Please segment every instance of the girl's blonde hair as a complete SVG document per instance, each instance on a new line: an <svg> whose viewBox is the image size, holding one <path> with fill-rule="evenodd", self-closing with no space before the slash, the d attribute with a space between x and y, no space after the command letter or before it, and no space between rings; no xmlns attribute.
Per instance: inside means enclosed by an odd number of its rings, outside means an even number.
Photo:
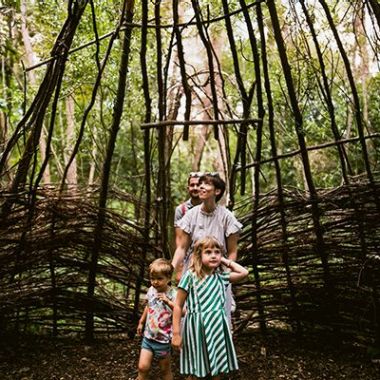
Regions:
<svg viewBox="0 0 380 380"><path fill-rule="evenodd" d="M218 240L212 236L206 236L195 243L192 257L192 261L189 267L196 275L199 278L203 278L206 274L203 267L202 262L202 251L207 248L219 248L223 255L224 247L220 244Z"/></svg>
<svg viewBox="0 0 380 380"><path fill-rule="evenodd" d="M155 275L162 275L168 278L171 278L173 273L174 268L169 260L162 258L158 258L151 263L149 267L149 272L150 276Z"/></svg>

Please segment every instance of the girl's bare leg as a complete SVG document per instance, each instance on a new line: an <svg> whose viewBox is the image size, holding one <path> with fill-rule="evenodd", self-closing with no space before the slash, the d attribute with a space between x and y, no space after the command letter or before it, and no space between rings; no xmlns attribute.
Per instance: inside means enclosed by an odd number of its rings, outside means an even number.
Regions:
<svg viewBox="0 0 380 380"><path fill-rule="evenodd" d="M162 379L165 380L173 380L173 377L171 369L171 364L170 359L171 361L171 357L169 354L168 356L164 358L159 360L159 366L161 371Z"/></svg>

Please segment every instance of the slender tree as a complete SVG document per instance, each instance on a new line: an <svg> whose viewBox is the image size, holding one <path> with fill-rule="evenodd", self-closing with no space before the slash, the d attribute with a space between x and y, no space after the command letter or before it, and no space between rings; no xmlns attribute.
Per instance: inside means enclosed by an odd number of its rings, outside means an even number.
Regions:
<svg viewBox="0 0 380 380"><path fill-rule="evenodd" d="M112 160L117 136L119 131L126 89L126 82L128 70L130 47L133 27L127 27L124 34L119 72L118 87L114 105L113 116L106 153L101 175L101 182L98 209L97 221L94 233L94 245L90 260L88 282L87 294L90 300L94 296L96 284L96 279L98 260L102 245L102 233L105 221L105 211L106 209ZM126 23L132 23L133 19L134 5L134 0L126 0L123 2L122 15ZM94 312L90 309L86 315L86 329L85 331L86 339L90 341L93 339L94 329Z"/></svg>

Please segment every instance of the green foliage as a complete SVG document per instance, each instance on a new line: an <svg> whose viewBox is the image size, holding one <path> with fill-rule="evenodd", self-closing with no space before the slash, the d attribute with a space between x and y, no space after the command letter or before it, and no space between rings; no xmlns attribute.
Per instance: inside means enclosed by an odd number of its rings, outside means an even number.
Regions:
<svg viewBox="0 0 380 380"><path fill-rule="evenodd" d="M333 141L331 118L321 88L321 71L312 37L299 4L277 1L277 8L298 102L303 118L303 131L308 147ZM123 115L113 158L111 185L141 199L145 199L143 130L139 127L144 121L146 112L140 61L141 31L137 26L132 33L130 61ZM90 44L84 48L70 54L63 81L52 145L53 153L50 162L50 171L53 182L59 182L66 162L79 131L85 110L89 106L97 74L96 45ZM94 182L98 185L107 145L116 95L121 47L124 30L115 41L102 78L95 102L88 116L76 161L79 186L88 186L90 172L95 169ZM8 138L32 101L46 70L46 64L34 69L37 85L34 89L22 68L25 53L20 31L20 2L6 1L4 6L11 11L1 19L1 52L4 57L6 80L1 81L0 112L7 114L9 122ZM255 7L250 7L249 12L260 52L267 57L275 117L274 123L277 154L282 155L299 150L294 117L267 7L263 4L266 44L266 52L262 52ZM314 3L307 6L315 24L333 99L336 122L341 139L357 136L351 92L342 60L321 7ZM27 24L34 52L40 61L47 60L67 15L67 2L27 1ZM207 32L217 45L218 55L223 80L219 82L219 96L218 100L225 118L241 118L243 107L236 80L232 58L225 28L225 20L207 25ZM192 170L198 135L193 129L189 143L181 140L182 128L174 128L173 147L168 147L170 157L171 195L173 204L179 203L186 196L185 187L188 172ZM329 187L341 185L342 175L336 146L327 149L311 151L309 157L316 187ZM242 12L231 17L242 78L247 91L256 80L251 45ZM368 104L368 132L379 132L380 106L378 97L379 75L367 75L367 94L362 91L360 75L355 71L355 78L362 102ZM121 1L107 1L95 0L94 5L97 32L100 37L116 29L120 15ZM147 60L150 96L152 101L152 121L158 120L157 51L154 29L148 29ZM303 169L299 154L279 161L283 186L304 187ZM331 8L353 67L355 66L355 45L348 39L354 32L345 4ZM78 48L95 39L92 11L88 5L74 38L72 48ZM263 128L261 157L264 161L272 157L267 98L263 87L265 115ZM260 167L260 187L262 192L270 191L277 186L273 160ZM353 175L361 173L364 168L360 143L351 143L345 145ZM209 136L200 164L200 169L212 170L217 160L218 143ZM156 132L152 130L150 153L154 198L158 172L158 152ZM201 2L203 17L213 19L223 14L221 1ZM162 63L165 68L168 59L176 59L175 51L168 55L172 29L161 29L162 43ZM68 142L67 131L68 124L66 102L70 97L74 99L75 107L74 114L75 122L74 141ZM228 126L229 141L228 152L232 161L236 154L238 127ZM250 128L247 164L255 160L257 149L257 132ZM161 12L162 24L171 24L172 18L170 2L163 2ZM21 138L17 149L12 150L9 167L16 166L24 146ZM110 37L100 40L98 62L104 59ZM185 43L197 34L196 26L192 26L182 32ZM377 169L378 156L375 145L368 143L372 163ZM247 188L250 193L253 186L253 169L247 170ZM188 75L195 73L190 54L186 52ZM180 86L179 76L171 83L172 69L169 65L168 86ZM138 2L135 7L135 23L141 23L141 10ZM251 109L251 117L257 117L258 104L255 95ZM236 0L229 2L230 13L240 8L240 3ZM154 22L154 7L149 3L149 21ZM11 30L17 30L13 39L5 38ZM47 126L51 116L49 111L44 119ZM123 208L120 204L110 202L111 207ZM360 45L369 42L361 35ZM186 3L182 11L188 12L190 5ZM179 119L183 114L183 103L179 111ZM199 45L199 51L204 55L204 49ZM6 29L9 21L13 29ZM136 210L125 210L128 215Z"/></svg>

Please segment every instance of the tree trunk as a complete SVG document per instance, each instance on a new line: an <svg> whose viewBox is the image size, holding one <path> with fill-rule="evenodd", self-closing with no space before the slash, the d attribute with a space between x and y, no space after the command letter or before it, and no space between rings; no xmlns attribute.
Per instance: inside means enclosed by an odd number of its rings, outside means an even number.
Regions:
<svg viewBox="0 0 380 380"><path fill-rule="evenodd" d="M21 33L26 55L26 66L29 67L34 66L38 61L34 52L33 49L27 24L27 1L23 0L21 4ZM46 150L47 146L46 141L46 133L43 127L42 129L39 144L41 159L43 163L46 157ZM30 70L27 72L30 84L36 88L37 82L34 70ZM43 174L43 183L47 184L51 183L50 169L48 164Z"/></svg>
<svg viewBox="0 0 380 380"><path fill-rule="evenodd" d="M371 134L375 132L370 124L368 104L368 91L367 84L369 77L370 55L366 41L366 32L363 25L365 16L363 13L364 9L365 8L361 8L361 13L355 13L355 18L354 23L356 39L358 52L360 60L353 59L354 65L358 62L356 69L361 81L362 93L362 104L363 110L362 112L364 124L367 130L367 134ZM373 152L376 152L376 140L369 140L369 146ZM375 166L376 162L375 161L371 163Z"/></svg>
<svg viewBox="0 0 380 380"><path fill-rule="evenodd" d="M65 70L68 54L76 31L88 1L81 1L77 0L69 3L68 15L54 46L52 50L51 55L56 58L49 62L46 73L33 102L24 116L17 126L12 136L9 140L0 159L0 175L2 174L7 163L8 156L14 146L22 135L20 132L30 130L22 157L19 161L16 174L9 188L9 192L16 193L21 189L25 187L27 177L32 161L33 167L32 173L34 174L36 170L36 162L35 156L41 135L45 114L52 98L54 93L54 98L51 115L49 138L51 141L54 125L56 108L63 77ZM13 205L14 199L7 199L3 204L1 210L1 217L7 217ZM34 186L37 186L47 165L47 156L41 166L40 172ZM49 142L46 147L49 149ZM34 180L32 175L31 181Z"/></svg>
<svg viewBox="0 0 380 380"><path fill-rule="evenodd" d="M98 259L101 252L102 238L102 233L105 222L106 214L105 215L112 160L117 136L119 131L124 102L126 87L126 82L128 70L131 36L133 27L130 26L125 29L119 72L118 87L114 106L112 123L110 129L110 135L107 147L106 154L101 176L101 183L98 208L98 213L97 222L94 233L94 244L89 267L87 295L90 299L94 297L96 284L96 278ZM89 310L86 315L86 319L85 336L88 341L92 341L94 336L94 310ZM125 15L125 21L130 24L133 20L134 0L124 0L122 15Z"/></svg>
<svg viewBox="0 0 380 380"><path fill-rule="evenodd" d="M96 132L94 132L93 140L93 147L91 153L91 157L92 157L90 165L88 180L87 184L89 188L93 187L94 185L95 178L96 164L97 148L96 141Z"/></svg>
<svg viewBox="0 0 380 380"><path fill-rule="evenodd" d="M320 212L318 206L318 196L315 188L311 171L309 159L306 147L303 125L303 118L299 106L294 85L291 69L280 27L276 6L274 0L268 0L267 5L269 10L276 42L288 91L289 98L293 113L297 138L300 148L304 174L307 184L307 188L310 194L310 199L313 223L314 230L316 237L316 242L315 251L321 257L321 261L324 274L324 281L327 291L332 291L332 286L329 265L323 237L323 233L320 221Z"/></svg>
<svg viewBox="0 0 380 380"><path fill-rule="evenodd" d="M356 85L353 75L351 66L346 52L335 24L331 13L329 8L325 0L319 0L319 1L325 12L331 30L333 34L338 47L338 49L344 63L348 80L352 94L353 99L354 113L357 128L359 136L359 139L362 150L362 154L368 178L372 184L374 180L371 167L369 160L368 150L364 136L364 131L360 101L359 96Z"/></svg>
<svg viewBox="0 0 380 380"><path fill-rule="evenodd" d="M6 143L8 132L9 117L11 114L12 109L11 102L11 78L13 66L13 60L9 49L7 49L4 55L1 56L1 74L3 86L3 92L2 96L6 103L6 109L0 112L0 151L3 152ZM12 28L10 24L10 20L11 16L8 16L9 18L7 25L8 27L8 38L11 42L12 38ZM8 172L5 168L6 174Z"/></svg>
<svg viewBox="0 0 380 380"><path fill-rule="evenodd" d="M75 106L73 97L70 94L66 99L65 104L66 102L66 117L67 121L66 132L66 142L64 150L64 156L65 164L66 166L71 156L72 150L72 146L74 145L75 137L75 111L74 113ZM67 174L66 182L67 182L69 188L75 189L77 186L77 170L76 159L75 157L69 168Z"/></svg>
<svg viewBox="0 0 380 380"><path fill-rule="evenodd" d="M371 7L377 21L379 27L380 29L380 5L379 0L368 0L368 2L370 6Z"/></svg>

